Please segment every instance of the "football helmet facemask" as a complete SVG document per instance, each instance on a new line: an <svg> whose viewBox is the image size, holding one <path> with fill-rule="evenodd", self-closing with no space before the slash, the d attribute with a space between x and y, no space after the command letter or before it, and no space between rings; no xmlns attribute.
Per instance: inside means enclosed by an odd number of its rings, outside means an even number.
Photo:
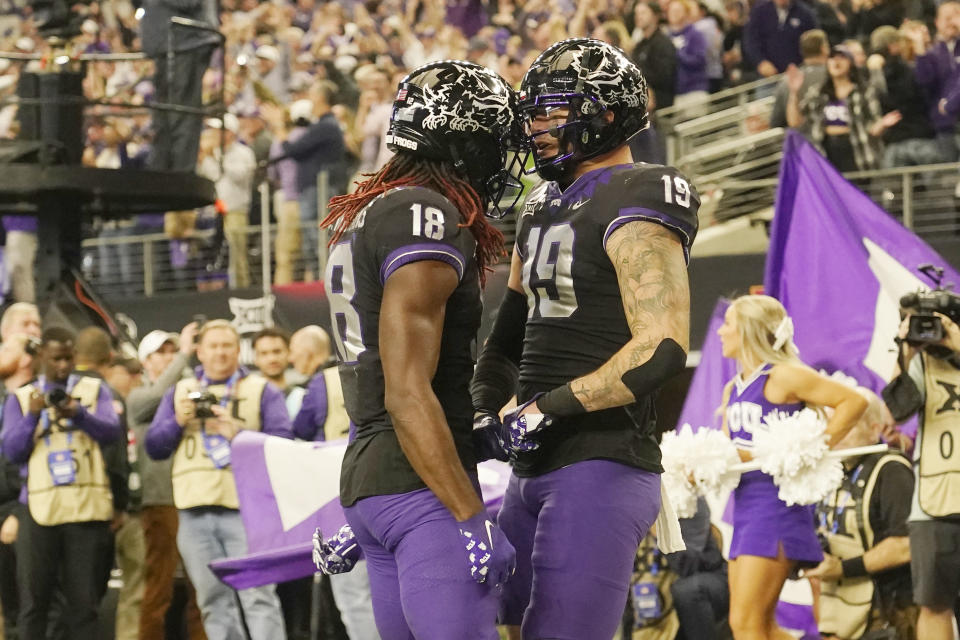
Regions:
<svg viewBox="0 0 960 640"><path fill-rule="evenodd" d="M525 135L535 160L534 170L546 180L558 180L569 174L582 161L608 152L624 144L648 126L646 81L638 68L620 49L602 41L584 38L573 38L556 43L540 54L522 80L520 94L520 112ZM555 138L560 149L550 155L545 155L549 150L541 137L549 134ZM550 123L547 128L534 129L545 121Z"/></svg>

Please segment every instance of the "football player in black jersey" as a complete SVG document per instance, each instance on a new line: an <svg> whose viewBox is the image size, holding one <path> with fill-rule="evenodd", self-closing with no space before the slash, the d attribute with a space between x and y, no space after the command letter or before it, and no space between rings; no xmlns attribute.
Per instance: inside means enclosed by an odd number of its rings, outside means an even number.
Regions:
<svg viewBox="0 0 960 640"><path fill-rule="evenodd" d="M400 83L386 140L396 155L353 194L332 199L325 225L333 231L325 280L345 402L355 430L343 460L340 496L350 527L330 542L338 556L318 559L331 572L350 568L339 556L356 541L367 560L376 624L384 640L473 638L495 640L499 592L515 565L515 550L487 513L479 493L471 435L473 416L469 385L473 369L472 345L481 320L480 288L486 270L502 252L502 236L486 221L486 205L498 202L508 181L505 166L508 143L517 126L515 95L499 75L470 62L442 61L419 67ZM320 544L320 555L331 549Z"/></svg>
<svg viewBox="0 0 960 640"><path fill-rule="evenodd" d="M532 191L521 210L507 293L479 361L472 387L475 409L493 416L507 403L519 367L518 410L504 418L504 432L513 436L514 471L497 521L517 550L517 573L505 588L501 617L508 625L522 625L523 639L609 640L620 622L636 549L659 513L661 467L652 396L663 382L684 368L689 333L689 294L686 263L697 228L698 194L687 179L671 167L636 163L626 143L647 125L647 86L638 68L617 48L593 39L570 39L551 46L536 59L521 83L520 109L539 175L546 180Z"/></svg>

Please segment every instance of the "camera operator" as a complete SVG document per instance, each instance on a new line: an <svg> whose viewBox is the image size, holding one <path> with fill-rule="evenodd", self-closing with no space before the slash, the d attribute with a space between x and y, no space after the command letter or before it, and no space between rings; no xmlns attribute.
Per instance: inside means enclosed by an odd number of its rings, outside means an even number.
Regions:
<svg viewBox="0 0 960 640"><path fill-rule="evenodd" d="M146 451L153 459L166 459L173 455L172 475L173 498L179 514L178 547L189 577L195 588L207 635L211 638L244 637L243 624L234 591L219 581L208 567L209 563L221 558L246 554L247 547L231 462L230 442L241 429L260 430L273 435L292 439L291 425L282 393L261 376L249 373L239 365L239 335L227 320L211 320L200 329L197 356L201 365L194 376L180 381L166 393L146 435ZM285 640L284 625L274 585L238 591L239 601L251 640Z"/></svg>
<svg viewBox="0 0 960 640"><path fill-rule="evenodd" d="M901 422L916 412L919 417L917 439L914 447L915 483L909 522L912 579L915 601L920 607L916 636L925 640L953 640L953 607L960 589L960 482L960 326L960 296L943 290L907 295L901 301L902 320L898 342L900 350L896 378L884 389L883 396L895 419Z"/></svg>
<svg viewBox="0 0 960 640"><path fill-rule="evenodd" d="M66 600L62 612L73 638L94 640L97 636L98 605L110 568L103 566L113 541L109 525L113 515L113 499L101 448L119 439L123 432L109 391L100 379L74 374L74 334L62 328L54 327L43 331L40 351L41 375L8 396L4 406L3 452L12 462L27 466L26 486L21 492L20 501L26 504L16 543L21 610L19 627L22 638L46 638L51 598L58 583Z"/></svg>
<svg viewBox="0 0 960 640"><path fill-rule="evenodd" d="M171 477L172 459L156 461L147 456L144 446L147 431L165 394L180 380L195 351L195 340L199 327L194 321L183 328L179 336L159 330L151 331L139 342L138 355L146 377L144 384L130 392L127 400L130 424L135 436L142 480L141 517L144 533L145 557L144 591L141 609L139 637L143 640L162 640L165 636L165 619L173 599L175 575L179 560L176 544L178 517L174 504ZM187 624L190 638L202 637L202 625L192 589L187 604Z"/></svg>

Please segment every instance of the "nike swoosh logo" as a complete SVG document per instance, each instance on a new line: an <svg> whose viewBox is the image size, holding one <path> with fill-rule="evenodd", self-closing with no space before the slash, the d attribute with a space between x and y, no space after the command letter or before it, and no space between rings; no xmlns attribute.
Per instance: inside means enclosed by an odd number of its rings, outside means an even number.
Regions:
<svg viewBox="0 0 960 640"><path fill-rule="evenodd" d="M492 532L493 524L490 520L486 520L485 525L488 537L488 540L490 544L490 549L492 553L494 547L492 537Z"/></svg>
<svg viewBox="0 0 960 640"><path fill-rule="evenodd" d="M588 202L588 200L582 200L570 206L571 211L572 210L577 210Z"/></svg>

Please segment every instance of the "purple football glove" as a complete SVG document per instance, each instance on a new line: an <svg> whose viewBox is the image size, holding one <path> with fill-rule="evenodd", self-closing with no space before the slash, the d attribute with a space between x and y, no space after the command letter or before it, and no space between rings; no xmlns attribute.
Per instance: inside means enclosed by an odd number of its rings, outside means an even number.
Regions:
<svg viewBox="0 0 960 640"><path fill-rule="evenodd" d="M498 416L494 414L481 414L474 418L474 427L472 433L472 439L477 463L492 459L508 462L510 458L507 444L504 440L503 428Z"/></svg>
<svg viewBox="0 0 960 640"><path fill-rule="evenodd" d="M349 525L343 525L335 536L325 540L321 531L318 527L313 535L313 561L319 571L327 575L340 574L349 572L362 557L362 551Z"/></svg>
<svg viewBox="0 0 960 640"><path fill-rule="evenodd" d="M499 589L514 572L516 567L516 551L503 533L489 517L485 510L469 519L458 523L467 554L471 575L478 583L486 582Z"/></svg>
<svg viewBox="0 0 960 640"><path fill-rule="evenodd" d="M536 413L530 413L523 415L519 415L525 408L534 403L541 394L537 394L532 398L504 415L502 430L505 448L508 447L512 453L525 452L536 450L540 446L534 436L544 427L549 426L552 422L552 418L548 415Z"/></svg>

